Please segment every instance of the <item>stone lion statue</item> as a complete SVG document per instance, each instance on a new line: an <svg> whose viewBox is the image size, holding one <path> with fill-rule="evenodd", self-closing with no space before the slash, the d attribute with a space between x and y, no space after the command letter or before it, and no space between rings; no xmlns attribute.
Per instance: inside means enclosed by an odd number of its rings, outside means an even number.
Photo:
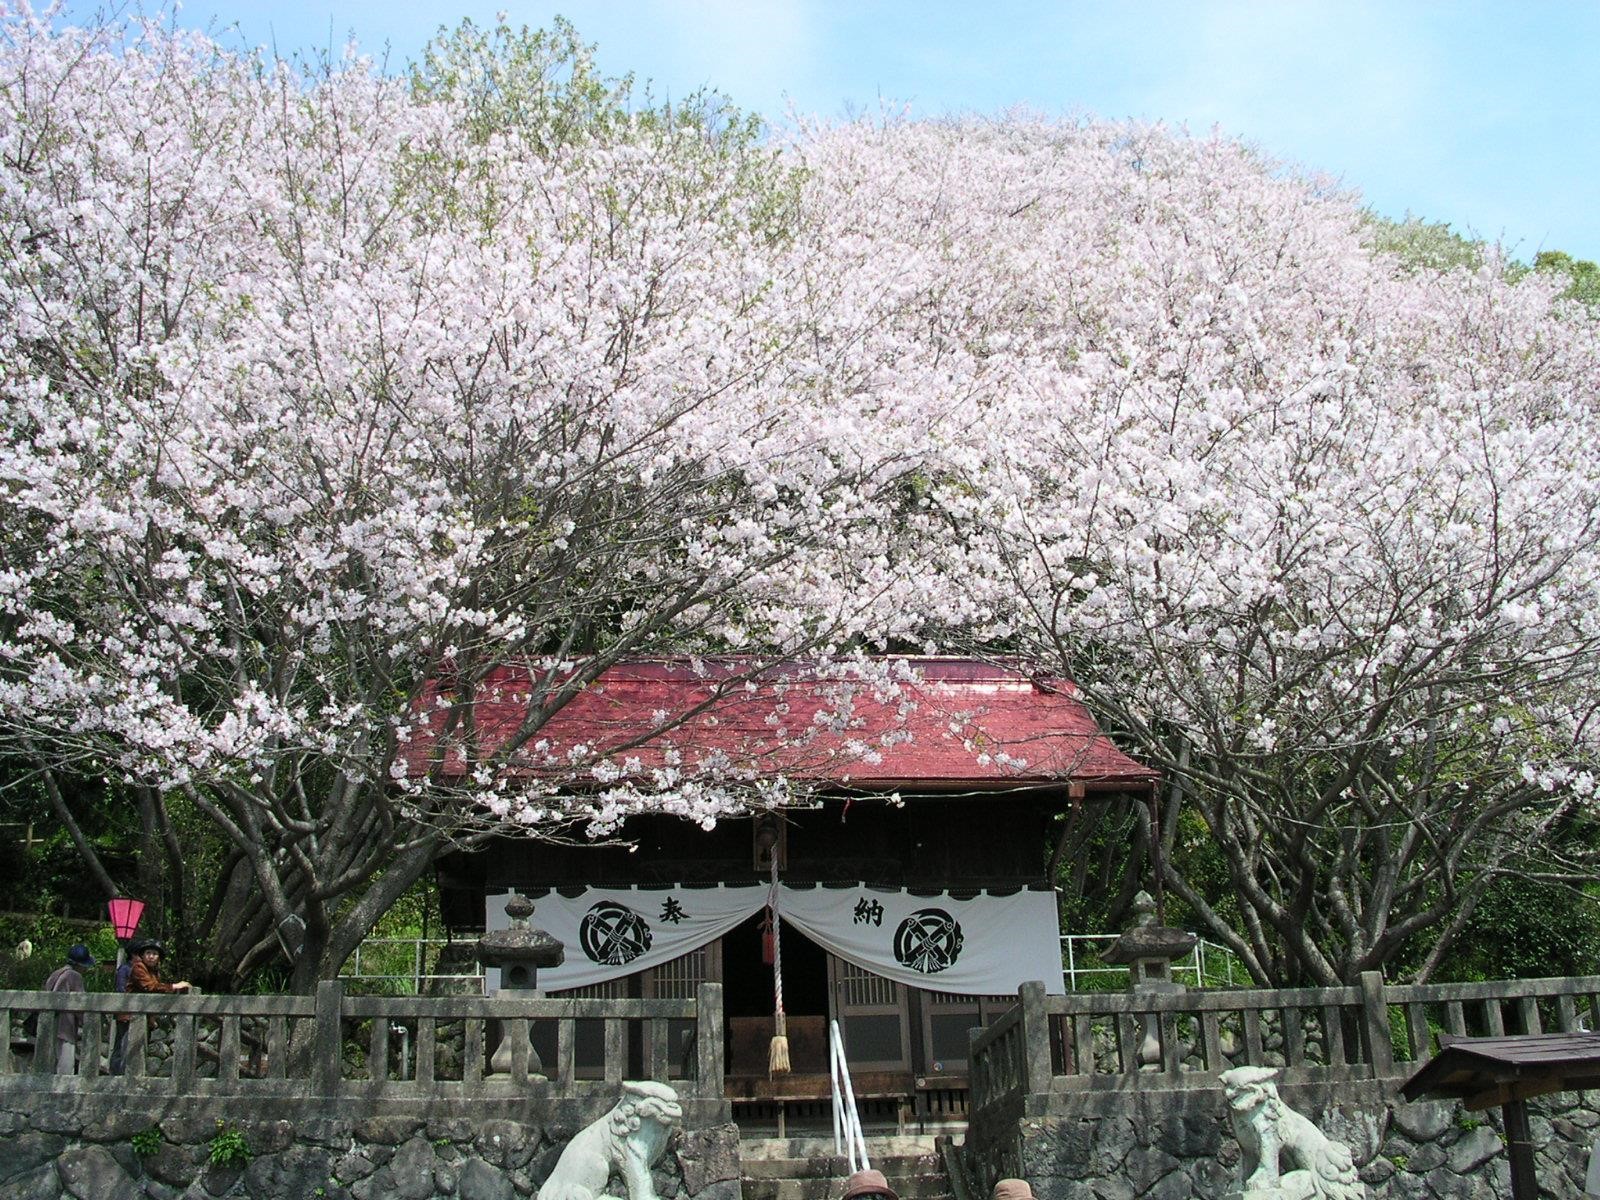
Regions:
<svg viewBox="0 0 1600 1200"><path fill-rule="evenodd" d="M658 1200L651 1178L651 1168L663 1153L675 1126L681 1123L683 1112L674 1088L650 1081L622 1083L622 1096L608 1114L582 1129L562 1152L550 1176L541 1187L536 1200L621 1200L605 1194L611 1176L621 1176L630 1200Z"/></svg>
<svg viewBox="0 0 1600 1200"><path fill-rule="evenodd" d="M1276 1068L1244 1066L1221 1074L1232 1130L1242 1149L1240 1195L1245 1200L1364 1200L1366 1193L1347 1147L1326 1137L1313 1123L1282 1101L1275 1084Z"/></svg>

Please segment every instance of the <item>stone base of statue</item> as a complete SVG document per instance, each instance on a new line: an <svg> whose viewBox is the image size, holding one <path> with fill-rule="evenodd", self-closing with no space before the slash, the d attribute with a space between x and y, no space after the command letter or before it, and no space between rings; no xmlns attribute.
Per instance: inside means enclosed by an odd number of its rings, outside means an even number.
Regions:
<svg viewBox="0 0 1600 1200"><path fill-rule="evenodd" d="M542 1081L546 1078L542 1071L542 1060L529 1040L528 1025L525 1020L513 1020L504 1023L502 1037L488 1064L490 1076L511 1074L519 1051L526 1056L527 1074L530 1081Z"/></svg>
<svg viewBox="0 0 1600 1200"><path fill-rule="evenodd" d="M1230 1191L1223 1196L1221 1200L1313 1200L1324 1193L1319 1192L1317 1181L1310 1171L1292 1171L1280 1177L1276 1183L1245 1189Z"/></svg>

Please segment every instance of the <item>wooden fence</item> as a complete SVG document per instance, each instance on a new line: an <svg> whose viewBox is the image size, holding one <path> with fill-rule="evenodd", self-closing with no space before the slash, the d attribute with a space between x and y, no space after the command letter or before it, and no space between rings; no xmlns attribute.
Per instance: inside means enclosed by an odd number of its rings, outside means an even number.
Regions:
<svg viewBox="0 0 1600 1200"><path fill-rule="evenodd" d="M133 1089L147 1095L305 1098L350 1096L422 1100L545 1095L578 1098L615 1093L620 1080L640 1078L670 1082L687 1101L723 1099L722 985L701 984L694 1000L346 996L341 981L321 983L315 996L133 995L0 991L0 1090L27 1089L88 1093ZM58 1023L77 1017L77 1071L69 1076L54 1074ZM124 1074L109 1074L118 1025L125 1029ZM508 1050L502 1071L493 1069L493 1055L505 1038ZM531 1072L534 1051L542 1061L542 1071Z"/></svg>

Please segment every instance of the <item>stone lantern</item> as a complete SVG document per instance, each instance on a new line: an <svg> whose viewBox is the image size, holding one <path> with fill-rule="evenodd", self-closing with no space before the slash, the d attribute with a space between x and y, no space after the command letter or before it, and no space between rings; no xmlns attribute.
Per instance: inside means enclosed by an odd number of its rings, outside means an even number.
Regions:
<svg viewBox="0 0 1600 1200"><path fill-rule="evenodd" d="M1198 941L1197 936L1181 929L1156 923L1154 899L1146 892L1140 891L1133 900L1134 921L1117 939L1105 956L1106 962L1129 965L1130 971L1130 990L1136 993L1181 993L1187 989L1173 978L1172 963L1190 954ZM1143 1065L1159 1065L1162 1059L1159 1023L1154 1014L1145 1013L1140 1018L1143 1034L1139 1054Z"/></svg>
<svg viewBox="0 0 1600 1200"><path fill-rule="evenodd" d="M538 968L559 966L564 960L564 949L561 943L545 931L528 927L527 920L534 910L534 904L521 894L513 894L506 902L505 911L512 924L508 929L487 932L478 942L477 958L484 967L498 967L501 971L501 992L528 992L536 996ZM508 1073L511 1069L514 1052L519 1044L526 1049L529 1074L542 1074L542 1064L529 1039L528 1021L517 1019L505 1023L501 1040L490 1061L490 1073Z"/></svg>

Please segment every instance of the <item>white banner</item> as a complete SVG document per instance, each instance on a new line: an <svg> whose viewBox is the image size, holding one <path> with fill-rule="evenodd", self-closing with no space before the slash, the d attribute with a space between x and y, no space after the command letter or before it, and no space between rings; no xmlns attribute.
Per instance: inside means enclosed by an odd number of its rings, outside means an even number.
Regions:
<svg viewBox="0 0 1600 1200"><path fill-rule="evenodd" d="M531 897L535 910L528 924L554 936L566 949L563 965L538 971L539 987L552 991L581 987L610 980L663 964L722 936L764 905L768 888L760 886L718 888L586 889L574 898L556 892ZM486 896L487 929L494 930L510 926L504 910L506 895ZM491 992L499 986L497 971L488 981Z"/></svg>
<svg viewBox="0 0 1600 1200"><path fill-rule="evenodd" d="M781 889L780 916L839 958L906 985L936 991L963 994L1014 994L1022 983L1040 979L1052 995L1064 992L1056 898L1052 891L1021 890L1007 895L981 892L965 900L943 893L923 897L904 891L861 886L854 888Z"/></svg>
<svg viewBox="0 0 1600 1200"><path fill-rule="evenodd" d="M927 896L863 885L852 887L779 887L779 910L782 921L843 960L909 986L961 994L1012 994L1025 981L1042 980L1051 994L1064 992L1055 896L1052 891L982 892L962 900L943 893ZM555 992L599 983L663 964L720 937L766 905L769 888L754 884L743 887L586 889L574 898L553 892L533 899L535 911L529 923L559 939L567 951L564 964L539 972L540 987ZM488 929L507 928L504 894L486 897ZM498 989L498 972L490 972L489 989Z"/></svg>

